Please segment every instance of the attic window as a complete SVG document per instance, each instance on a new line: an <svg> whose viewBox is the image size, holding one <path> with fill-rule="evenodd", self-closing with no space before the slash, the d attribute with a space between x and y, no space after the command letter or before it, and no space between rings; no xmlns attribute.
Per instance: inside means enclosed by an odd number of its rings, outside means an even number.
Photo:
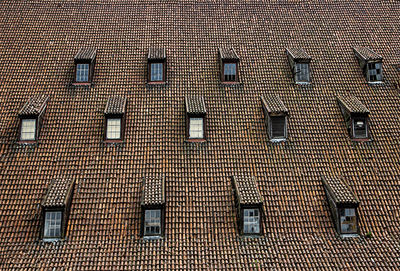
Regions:
<svg viewBox="0 0 400 271"><path fill-rule="evenodd" d="M94 48L81 48L75 56L74 58L75 66L75 77L74 84L77 85L85 84L89 84L92 82L94 73L94 69L96 57L97 50Z"/></svg>
<svg viewBox="0 0 400 271"><path fill-rule="evenodd" d="M370 83L381 83L383 79L382 62L383 58L379 55L370 49L366 47L354 47L353 50L358 60L360 66L366 79Z"/></svg>
<svg viewBox="0 0 400 271"><path fill-rule="evenodd" d="M124 138L125 122L125 118L126 104L127 102L125 97L117 96L113 96L108 99L106 107L104 112L105 116L105 135L104 140L107 142L121 142Z"/></svg>
<svg viewBox="0 0 400 271"><path fill-rule="evenodd" d="M239 78L238 71L239 58L233 48L226 49L224 48L219 48L220 65L221 73L221 82L226 83L237 83Z"/></svg>
<svg viewBox="0 0 400 271"><path fill-rule="evenodd" d="M369 127L369 112L367 108L355 97L351 95L347 94L345 95L338 95L337 100L341 111L345 121L346 126L350 135L353 140L367 140L370 138Z"/></svg>
<svg viewBox="0 0 400 271"><path fill-rule="evenodd" d="M261 96L262 106L264 114L265 122L269 139L274 142L284 141L287 137L287 126L288 110L281 100L278 95L272 94L266 94Z"/></svg>
<svg viewBox="0 0 400 271"><path fill-rule="evenodd" d="M48 96L44 95L37 95L32 97L27 101L19 112L20 123L20 127L19 142L24 143L32 143L37 141L42 124L43 120L44 113L47 106Z"/></svg>
<svg viewBox="0 0 400 271"><path fill-rule="evenodd" d="M336 231L342 236L345 237L357 236L358 232L358 218L357 209L359 205L359 201L357 197L353 194L348 186L343 180L334 178L330 178L322 177L322 180L327 197L332 216L335 226Z"/></svg>
<svg viewBox="0 0 400 271"><path fill-rule="evenodd" d="M186 121L186 136L188 141L205 141L205 136L206 108L203 96L194 95L190 95L185 97Z"/></svg>
<svg viewBox="0 0 400 271"><path fill-rule="evenodd" d="M241 235L258 235L262 234L262 224L263 214L262 210L263 202L260 194L254 177L245 175L238 176L232 176L232 184L234 192L235 198L235 204L237 208L238 229Z"/></svg>
<svg viewBox="0 0 400 271"><path fill-rule="evenodd" d="M166 52L165 48L151 48L149 49L148 60L148 83L161 83L161 84L166 82Z"/></svg>
<svg viewBox="0 0 400 271"><path fill-rule="evenodd" d="M165 179L162 177L148 177L143 179L142 192L141 206L142 212L142 218L141 235L146 237L159 236L163 236L164 232L165 208Z"/></svg>
<svg viewBox="0 0 400 271"><path fill-rule="evenodd" d="M303 49L299 48L287 48L286 51L291 69L294 77L295 82L298 84L306 84L310 82L310 66L311 58Z"/></svg>
<svg viewBox="0 0 400 271"><path fill-rule="evenodd" d="M42 236L44 241L52 241L55 239L61 239L65 237L65 232L68 220L73 191L74 186L74 182L70 180L66 179L54 179L51 183L41 205L42 207L43 225Z"/></svg>

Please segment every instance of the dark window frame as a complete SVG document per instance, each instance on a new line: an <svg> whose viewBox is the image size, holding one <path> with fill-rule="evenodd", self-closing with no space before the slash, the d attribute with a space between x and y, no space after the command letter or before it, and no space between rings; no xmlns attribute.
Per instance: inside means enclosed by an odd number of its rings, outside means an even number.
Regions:
<svg viewBox="0 0 400 271"><path fill-rule="evenodd" d="M207 121L206 114L190 114L186 113L186 118L185 116L186 122L186 129L185 127L186 133L186 141L189 142L206 142L207 140L207 124L206 126ZM190 138L190 133L189 135L190 127L190 118L203 118L203 138Z"/></svg>
<svg viewBox="0 0 400 271"><path fill-rule="evenodd" d="M366 78L369 84L370 83L372 84L377 83L382 83L383 81L383 65L382 61L368 61L366 64ZM375 70L376 72L376 64L380 64L380 66L381 66L379 70L380 70L379 76L381 77L381 80L379 80L376 78L375 80L371 80L371 76L370 71ZM372 70L370 67L373 63L374 67ZM375 75L374 76L378 77L378 73Z"/></svg>
<svg viewBox="0 0 400 271"><path fill-rule="evenodd" d="M166 59L148 59L148 65L147 82L149 84L166 84L166 71L167 67L166 63ZM162 80L158 81L152 81L151 78L151 72L152 72L151 68L151 64L155 64L156 63L162 64L163 68L163 74L162 72L163 77Z"/></svg>
<svg viewBox="0 0 400 271"><path fill-rule="evenodd" d="M268 134L270 141L285 141L287 138L287 122L288 122L286 114L268 114ZM284 118L284 135L282 136L274 136L273 125L273 118Z"/></svg>
<svg viewBox="0 0 400 271"><path fill-rule="evenodd" d="M359 227L358 222L359 220L357 207L352 205L345 206L341 205L343 206L337 207L337 228L338 234L339 232L341 236L346 236L359 235ZM356 231L354 232L342 232L342 228L341 215L342 211L345 212L345 209L354 209L355 213L355 223Z"/></svg>
<svg viewBox="0 0 400 271"><path fill-rule="evenodd" d="M238 208L239 208L238 212L239 234L243 236L261 236L263 235L264 227L263 228L264 215L262 207L262 204L239 204ZM259 213L259 233L245 233L244 230L244 210L247 209L258 209Z"/></svg>
<svg viewBox="0 0 400 271"><path fill-rule="evenodd" d="M62 240L65 236L67 223L68 219L68 214L66 214L66 208L64 207L47 207L42 209L42 222L41 237L43 241ZM46 236L44 235L45 231L45 218L46 212L61 212L62 216L61 221L60 232L60 236L56 237L52 237Z"/></svg>
<svg viewBox="0 0 400 271"><path fill-rule="evenodd" d="M103 138L104 142L109 143L120 143L124 141L125 137L125 131L126 119L125 114L106 114L104 120L104 134ZM118 139L109 139L107 136L108 123L108 119L121 119L120 136L120 138Z"/></svg>
<svg viewBox="0 0 400 271"><path fill-rule="evenodd" d="M351 130L352 138L355 140L368 140L369 138L369 122L367 117L363 116L352 116L351 119ZM365 126L365 137L361 137L356 135L356 122L359 121L363 121Z"/></svg>
<svg viewBox="0 0 400 271"><path fill-rule="evenodd" d="M228 60L222 59L221 62L221 74L220 79L223 84L237 84L239 81L239 61L237 60ZM233 81L229 81L225 80L225 64L235 64L236 66L236 71L235 80Z"/></svg>
<svg viewBox="0 0 400 271"><path fill-rule="evenodd" d="M145 238L160 237L164 237L165 233L165 206L163 205L151 205L147 206L142 206L141 217L141 226L140 231L141 237ZM159 210L161 211L160 228L160 234L153 234L145 235L145 211L147 210Z"/></svg>
<svg viewBox="0 0 400 271"><path fill-rule="evenodd" d="M295 61L294 66L293 75L294 73L294 80L296 84L310 84L311 82L311 78L310 63L308 62ZM298 65L306 65L307 67L307 77L308 77L306 81L302 81L298 80L298 76L299 72L297 72L297 69Z"/></svg>
<svg viewBox="0 0 400 271"><path fill-rule="evenodd" d="M93 81L94 73L95 59L93 60L84 60L78 59L80 60L75 60L75 64L74 75L73 85L78 85L76 86L83 85L91 85ZM88 81L77 81L77 70L78 64L88 64L89 66L89 68Z"/></svg>

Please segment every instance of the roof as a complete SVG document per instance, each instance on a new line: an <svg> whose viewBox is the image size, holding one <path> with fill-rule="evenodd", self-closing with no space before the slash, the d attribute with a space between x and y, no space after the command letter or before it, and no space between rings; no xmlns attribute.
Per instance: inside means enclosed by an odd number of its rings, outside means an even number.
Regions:
<svg viewBox="0 0 400 271"><path fill-rule="evenodd" d="M286 51L288 55L292 57L295 61L307 61L307 62L311 61L312 58L301 48L286 48Z"/></svg>
<svg viewBox="0 0 400 271"><path fill-rule="evenodd" d="M239 203L243 205L258 205L263 203L263 201L259 192L255 178L253 176L245 175L238 175L236 176L232 176L233 186L234 184L234 190L238 199Z"/></svg>
<svg viewBox="0 0 400 271"><path fill-rule="evenodd" d="M108 115L117 114L124 114L126 109L126 101L127 103L126 97L118 96L112 96L108 98L108 99L104 113L104 114Z"/></svg>
<svg viewBox="0 0 400 271"><path fill-rule="evenodd" d="M75 61L82 60L87 60L92 61L94 60L96 56L97 50L96 48L80 48L80 49L76 55L75 55L74 59Z"/></svg>
<svg viewBox="0 0 400 271"><path fill-rule="evenodd" d="M384 58L370 49L366 47L362 47L356 46L357 47L353 47L354 52L358 58L362 59L365 61L376 61L381 60Z"/></svg>
<svg viewBox="0 0 400 271"><path fill-rule="evenodd" d="M228 60L239 60L239 58L234 48L219 48L219 52L221 59Z"/></svg>
<svg viewBox="0 0 400 271"><path fill-rule="evenodd" d="M20 117L21 116L38 115L40 115L45 109L49 98L47 95L44 94L40 95L35 95L29 98L27 102L24 105L19 112Z"/></svg>
<svg viewBox="0 0 400 271"><path fill-rule="evenodd" d="M63 207L65 206L72 195L73 191L74 183L72 180L68 179L59 178L57 179L52 180L50 184L46 194L42 202L42 206L47 208L52 207Z"/></svg>
<svg viewBox="0 0 400 271"><path fill-rule="evenodd" d="M268 93L261 96L261 100L265 109L266 109L268 113L272 113L281 114L281 113L288 114L288 110L278 95L272 93Z"/></svg>
<svg viewBox="0 0 400 271"><path fill-rule="evenodd" d="M162 205L165 203L165 178L163 177L147 177L143 179L142 195L141 202L142 207L143 206Z"/></svg>
<svg viewBox="0 0 400 271"><path fill-rule="evenodd" d="M185 96L185 101L186 113L189 114L206 114L206 109L205 102L203 96L199 95L189 95Z"/></svg>
<svg viewBox="0 0 400 271"><path fill-rule="evenodd" d="M162 60L166 59L166 49L164 48L149 48L148 59L151 60Z"/></svg>
<svg viewBox="0 0 400 271"><path fill-rule="evenodd" d="M344 107L347 111L351 113L362 114L369 114L369 110L354 96L350 94L339 94L338 96L337 94L337 99L338 103Z"/></svg>
<svg viewBox="0 0 400 271"><path fill-rule="evenodd" d="M339 205L353 205L358 206L359 202L358 198L356 197L350 189L341 179L337 178L332 178L322 177L322 181L327 191L333 199L336 204Z"/></svg>

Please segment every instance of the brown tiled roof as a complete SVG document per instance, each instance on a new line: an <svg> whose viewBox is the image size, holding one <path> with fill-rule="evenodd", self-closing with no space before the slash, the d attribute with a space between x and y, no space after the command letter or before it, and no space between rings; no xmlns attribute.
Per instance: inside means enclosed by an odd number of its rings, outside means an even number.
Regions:
<svg viewBox="0 0 400 271"><path fill-rule="evenodd" d="M337 97L338 102L341 104L351 113L369 114L369 110L354 96L350 94L338 94Z"/></svg>
<svg viewBox="0 0 400 271"><path fill-rule="evenodd" d="M301 48L286 48L287 53L295 60L298 61L311 61L311 57Z"/></svg>
<svg viewBox="0 0 400 271"><path fill-rule="evenodd" d="M278 95L272 93L268 93L261 96L261 100L268 113L283 113L287 114L288 112L288 110Z"/></svg>
<svg viewBox="0 0 400 271"><path fill-rule="evenodd" d="M142 206L161 205L165 203L165 178L163 177L147 177L143 179L142 193L141 204Z"/></svg>
<svg viewBox="0 0 400 271"><path fill-rule="evenodd" d="M151 60L161 60L166 59L166 49L164 48L149 48L148 59Z"/></svg>
<svg viewBox="0 0 400 271"><path fill-rule="evenodd" d="M205 102L203 96L199 95L189 95L185 96L185 102L186 112L189 114L206 114L206 109Z"/></svg>
<svg viewBox="0 0 400 271"><path fill-rule="evenodd" d="M372 60L374 61L383 59L383 57L379 55L370 49L366 47L360 47L356 46L358 47L353 47L354 52L358 58L368 61Z"/></svg>
<svg viewBox="0 0 400 271"><path fill-rule="evenodd" d="M21 116L28 115L38 115L42 113L42 112L46 107L47 102L49 98L47 95L43 94L41 95L35 95L30 98L29 99L24 105L19 112L20 117Z"/></svg>
<svg viewBox="0 0 400 271"><path fill-rule="evenodd" d="M110 96L108 100L106 106L104 113L104 114L108 115L109 114L124 114L126 109L126 97L118 96Z"/></svg>
<svg viewBox="0 0 400 271"><path fill-rule="evenodd" d="M42 206L45 207L64 207L66 204L73 191L74 183L72 180L68 179L58 178L59 179L54 179L50 184L46 194L42 202Z"/></svg>
<svg viewBox="0 0 400 271"><path fill-rule="evenodd" d="M97 49L95 48L81 48L75 56L75 58L74 56L75 61L80 60L88 60L93 61L96 57Z"/></svg>
<svg viewBox="0 0 400 271"><path fill-rule="evenodd" d="M219 48L219 52L221 59L232 60L239 60L239 58L234 48Z"/></svg>
<svg viewBox="0 0 400 271"><path fill-rule="evenodd" d="M360 204L358 199L353 193L350 189L341 179L337 178L332 178L322 177L322 180L325 187L328 191L334 200L336 204L351 204L356 205Z"/></svg>
<svg viewBox="0 0 400 271"><path fill-rule="evenodd" d="M232 179L234 186L236 195L240 204L251 205L255 205L262 204L263 202L259 191L257 185L255 178L253 176L243 175L236 175L238 176L233 176Z"/></svg>

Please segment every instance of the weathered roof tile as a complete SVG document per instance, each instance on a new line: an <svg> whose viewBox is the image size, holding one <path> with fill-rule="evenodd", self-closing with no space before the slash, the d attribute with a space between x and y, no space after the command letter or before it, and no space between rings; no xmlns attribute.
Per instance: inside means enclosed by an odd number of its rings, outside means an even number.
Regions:
<svg viewBox="0 0 400 271"><path fill-rule="evenodd" d="M203 96L199 95L187 95L186 97L185 95L185 100L186 112L189 114L206 114L206 109L205 102Z"/></svg>
<svg viewBox="0 0 400 271"><path fill-rule="evenodd" d="M369 110L355 97L353 95L347 94L339 94L341 95L337 95L337 100L345 109L351 113L368 114L369 114Z"/></svg>
<svg viewBox="0 0 400 271"><path fill-rule="evenodd" d="M74 181L67 179L60 178L58 179L54 179L50 184L47 192L42 202L42 206L45 207L61 207L65 206L73 192Z"/></svg>
<svg viewBox="0 0 400 271"><path fill-rule="evenodd" d="M278 95L270 93L269 93L261 96L261 100L264 106L268 113L273 113L280 114L278 113L288 114L288 110Z"/></svg>
<svg viewBox="0 0 400 271"><path fill-rule="evenodd" d="M264 203L263 202L254 177L253 176L243 175L237 175L232 177L233 183L235 190L236 195L238 198L240 204L252 205L256 205Z"/></svg>
<svg viewBox="0 0 400 271"><path fill-rule="evenodd" d="M312 58L301 48L286 48L287 54L292 57L295 61L307 61L307 62L311 61Z"/></svg>
<svg viewBox="0 0 400 271"><path fill-rule="evenodd" d="M119 96L110 96L108 100L106 106L104 113L104 114L108 115L113 114L124 114L126 109L126 104L127 100L125 97Z"/></svg>
<svg viewBox="0 0 400 271"><path fill-rule="evenodd" d="M142 193L141 204L142 206L161 205L165 203L165 178L163 177L145 177L143 180Z"/></svg>
<svg viewBox="0 0 400 271"><path fill-rule="evenodd" d="M374 61L381 60L384 58L370 49L366 47L354 47L353 50L357 57L362 59L366 61Z"/></svg>
<svg viewBox="0 0 400 271"><path fill-rule="evenodd" d="M166 49L164 48L149 48L148 59L151 60L162 60L166 59Z"/></svg>
<svg viewBox="0 0 400 271"><path fill-rule="evenodd" d="M221 59L228 60L239 60L239 58L234 48L219 48L219 52Z"/></svg>
<svg viewBox="0 0 400 271"><path fill-rule="evenodd" d="M36 95L31 97L24 105L19 112L20 117L21 116L30 115L40 115L46 107L49 98L48 96L43 94L44 95Z"/></svg>
<svg viewBox="0 0 400 271"><path fill-rule="evenodd" d="M352 204L356 205L360 204L358 199L353 193L350 189L342 180L338 178L334 178L322 177L322 180L325 187L332 197L336 204Z"/></svg>
<svg viewBox="0 0 400 271"><path fill-rule="evenodd" d="M96 56L97 50L96 48L81 48L75 56L74 59L76 61L80 60L84 60L93 61L94 60Z"/></svg>

